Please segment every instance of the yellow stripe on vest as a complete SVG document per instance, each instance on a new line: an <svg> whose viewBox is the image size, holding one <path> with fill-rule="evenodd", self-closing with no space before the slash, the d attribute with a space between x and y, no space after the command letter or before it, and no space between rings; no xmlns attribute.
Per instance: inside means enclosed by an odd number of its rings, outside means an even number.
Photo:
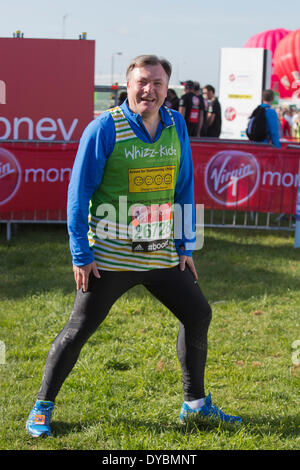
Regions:
<svg viewBox="0 0 300 470"><path fill-rule="evenodd" d="M109 110L113 119L114 119L115 124L116 136L116 142L118 142L131 139L136 137L129 124L123 112L120 107L116 107Z"/></svg>

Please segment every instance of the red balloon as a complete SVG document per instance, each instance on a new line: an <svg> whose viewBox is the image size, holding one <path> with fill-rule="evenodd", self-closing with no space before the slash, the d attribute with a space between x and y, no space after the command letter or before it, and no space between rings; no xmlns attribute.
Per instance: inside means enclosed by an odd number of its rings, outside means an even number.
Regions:
<svg viewBox="0 0 300 470"><path fill-rule="evenodd" d="M278 44L292 31L281 28L277 29L264 31L253 36L247 41L244 47L251 47L258 48L260 47L272 51L272 57L274 60L274 54ZM292 96L291 95L291 91L286 89L281 83L277 73L274 73L274 67L273 68L271 78L271 87L274 91L278 91L281 98Z"/></svg>
<svg viewBox="0 0 300 470"><path fill-rule="evenodd" d="M268 30L257 34L251 37L246 43L244 47L257 47L255 48L261 47L270 50L273 54L279 42L286 36L290 33L290 30L279 28L274 30Z"/></svg>
<svg viewBox="0 0 300 470"><path fill-rule="evenodd" d="M300 98L300 29L299 29L288 34L278 45L274 54L274 65L276 74L279 76L281 83L285 89L289 91L293 97Z"/></svg>

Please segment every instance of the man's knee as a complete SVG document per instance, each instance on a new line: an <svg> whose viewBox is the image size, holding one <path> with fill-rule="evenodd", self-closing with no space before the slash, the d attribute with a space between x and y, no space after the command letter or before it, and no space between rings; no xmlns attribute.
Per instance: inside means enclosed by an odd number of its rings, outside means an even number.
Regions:
<svg viewBox="0 0 300 470"><path fill-rule="evenodd" d="M212 317L212 310L209 304L207 303L206 307L201 309L201 313L197 316L197 318L193 324L189 326L189 329L193 330L196 334L200 333L207 331L211 321Z"/></svg>
<svg viewBox="0 0 300 470"><path fill-rule="evenodd" d="M207 305L205 309L204 310L204 315L203 315L206 320L206 323L209 325L211 321L212 317L212 311L211 307L207 302Z"/></svg>
<svg viewBox="0 0 300 470"><path fill-rule="evenodd" d="M204 302L206 303L202 303L201 307L196 308L192 316L187 316L185 321L183 321L184 326L188 329L201 330L208 328L212 318L212 311L211 307L208 302Z"/></svg>
<svg viewBox="0 0 300 470"><path fill-rule="evenodd" d="M65 348L66 347L78 347L84 344L94 331L96 327L90 323L84 322L69 321L66 325L57 339L61 347Z"/></svg>

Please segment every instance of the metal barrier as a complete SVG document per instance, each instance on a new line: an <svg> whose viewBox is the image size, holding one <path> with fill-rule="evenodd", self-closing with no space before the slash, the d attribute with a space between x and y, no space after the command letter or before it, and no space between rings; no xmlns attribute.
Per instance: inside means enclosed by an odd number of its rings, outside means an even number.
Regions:
<svg viewBox="0 0 300 470"><path fill-rule="evenodd" d="M94 112L95 116L108 109L112 104L117 107L118 101L119 93L123 91L127 91L127 87L122 85L94 85L94 91L96 95L101 97L104 93L109 94L109 99L104 100L100 98L99 103L96 99Z"/></svg>
<svg viewBox="0 0 300 470"><path fill-rule="evenodd" d="M291 231L295 231L295 218L293 215L277 214L270 213L250 212L235 211L207 209L205 212L204 226L214 228L224 228L247 229L255 229Z"/></svg>
<svg viewBox="0 0 300 470"><path fill-rule="evenodd" d="M38 220L33 220L15 219L17 220L11 219L13 220L0 220L0 223L6 224L6 237L7 241L10 241L15 228L18 224L33 224L31 223L40 224L66 224L66 220Z"/></svg>
<svg viewBox="0 0 300 470"><path fill-rule="evenodd" d="M295 231L295 217L291 215L267 213L230 211L226 210L223 211L210 209L206 209L204 212L204 228L244 229L272 230L277 231ZM0 220L0 223L6 224L6 238L8 242L14 233L18 224L65 224L67 223L65 211L57 211L59 216L51 220L51 212L50 214L46 212L46 217L42 219L37 217L37 211L33 211L34 215L31 220L26 219L27 214L24 211L23 216L16 218L12 212L10 220Z"/></svg>

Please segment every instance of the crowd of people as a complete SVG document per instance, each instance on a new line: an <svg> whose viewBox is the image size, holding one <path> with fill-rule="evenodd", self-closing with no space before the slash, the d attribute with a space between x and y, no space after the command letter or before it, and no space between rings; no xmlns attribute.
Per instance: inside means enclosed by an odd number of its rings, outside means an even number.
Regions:
<svg viewBox="0 0 300 470"><path fill-rule="evenodd" d="M211 85L206 85L201 89L199 82L188 81L184 82L184 91L181 97L178 97L176 91L169 87L165 105L172 109L179 111L184 116L188 131L189 137L219 137L221 132L221 106L219 101L215 94L215 88ZM280 106L274 107L271 102L270 105L276 111L278 118L278 135L279 139L291 138L300 140L300 110L292 106Z"/></svg>
<svg viewBox="0 0 300 470"><path fill-rule="evenodd" d="M279 133L281 138L288 138L290 137L300 139L300 110L294 107L287 107L277 106L276 111L278 116L279 128Z"/></svg>
<svg viewBox="0 0 300 470"><path fill-rule="evenodd" d="M184 117L190 137L214 137L218 138L221 132L221 106L215 94L215 88L211 85L206 85L201 90L200 83L189 80L184 83L184 91L180 99L177 95L175 90L169 87L165 105L172 109L179 111Z"/></svg>
<svg viewBox="0 0 300 470"><path fill-rule="evenodd" d="M206 85L201 89L199 82L189 80L183 83L184 89L182 96L178 96L174 88L169 88L166 99L164 104L170 108L179 112L184 116L188 131L189 137L219 137L221 132L221 106L219 101L215 94L215 88L211 85ZM300 110L293 106L273 106L271 101L270 106L276 111L278 119L278 139L292 138L300 141ZM127 92L125 91L120 93L117 101L120 106L127 97Z"/></svg>
<svg viewBox="0 0 300 470"><path fill-rule="evenodd" d="M221 108L220 103L215 94L215 88L211 85L207 85L201 89L199 82L189 80L183 83L184 88L183 94L179 97L174 88L168 88L167 96L164 104L169 108L178 111L184 116L187 127L189 137L219 137L221 132ZM119 107L127 98L127 91L122 91L117 98ZM111 95L111 100L114 101L114 95ZM111 107L112 109L115 105L112 101Z"/></svg>

